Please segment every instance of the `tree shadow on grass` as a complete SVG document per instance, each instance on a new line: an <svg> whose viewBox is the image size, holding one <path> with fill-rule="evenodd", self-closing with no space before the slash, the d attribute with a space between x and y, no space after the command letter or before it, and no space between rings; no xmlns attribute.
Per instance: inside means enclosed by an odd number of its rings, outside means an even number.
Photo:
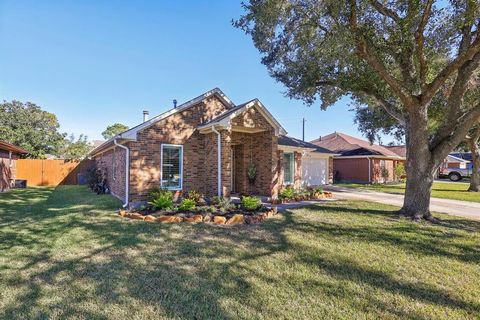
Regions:
<svg viewBox="0 0 480 320"><path fill-rule="evenodd" d="M334 241L354 238L358 241L379 242L402 247L418 254L434 254L430 249L422 251L428 240L410 238L402 239L401 233L425 232L422 237L433 238L438 236L435 231L400 225L390 231L368 226L348 226L307 218L296 211L286 211L281 215L255 226L218 227L210 225L164 224L127 220L114 216L114 206L108 198L85 195L82 190L60 188L49 196L31 212L24 211L25 216L16 224L0 227L0 231L23 234L1 245L8 259L18 259L1 267L6 273L2 280L8 288L15 287L19 290L0 312L0 317L10 318L59 317L110 318L153 317L226 319L251 316L286 317L278 308L268 305L258 294L258 283L268 283L279 291L292 286L304 291L307 286L317 296L348 300L359 293L346 287L337 289L345 281L380 289L428 304L460 309L470 314L478 310L479 306L450 296L441 290L424 284L400 281L381 271L364 267L345 257L334 257L326 251L311 250L305 246L308 242L292 241L291 235L295 234L297 238L328 237ZM267 260L274 259L281 269L285 262L278 257L287 257L293 263L319 269L336 281L336 285L319 279L290 283L285 279L271 275L264 267ZM335 206L313 206L309 214L315 216L327 211L333 216L344 213L369 215L381 219L391 217L391 211L355 208L350 213L346 204ZM396 317L425 318L424 314L411 310L397 310L374 297L365 297L371 305L371 309L356 305L351 307L371 315L378 309ZM0 208L10 216L18 209ZM441 251L435 254L444 254L449 258L463 259ZM55 299L49 299L54 293Z"/></svg>

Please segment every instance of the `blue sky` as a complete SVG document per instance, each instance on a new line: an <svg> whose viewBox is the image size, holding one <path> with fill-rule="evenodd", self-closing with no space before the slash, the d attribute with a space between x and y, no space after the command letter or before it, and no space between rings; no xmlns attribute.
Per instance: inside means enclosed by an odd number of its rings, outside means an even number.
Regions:
<svg viewBox="0 0 480 320"><path fill-rule="evenodd" d="M101 133L107 125L118 122L133 126L142 121L142 110L148 109L152 116L171 108L173 98L181 103L215 87L219 87L237 104L258 97L293 137L301 138L303 117L307 118L305 139L310 140L335 131L361 136L353 122L353 112L349 111L348 100L345 99L327 111L320 110L319 103L307 108L302 102L286 98L283 94L285 89L268 75L266 68L260 62L260 55L247 35L231 26L231 20L240 16L242 12L240 1L167 1L45 1L0 0L0 71L2 75L0 82L0 100L30 101L57 115L62 131L77 134L84 133L91 139L101 139Z"/></svg>

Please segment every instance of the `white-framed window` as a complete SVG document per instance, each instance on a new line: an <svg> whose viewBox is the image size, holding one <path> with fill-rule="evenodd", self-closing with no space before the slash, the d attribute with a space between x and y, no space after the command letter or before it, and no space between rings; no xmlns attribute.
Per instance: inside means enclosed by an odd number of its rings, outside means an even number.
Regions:
<svg viewBox="0 0 480 320"><path fill-rule="evenodd" d="M161 146L161 187L166 189L173 190L181 190L183 183L183 145L163 144Z"/></svg>
<svg viewBox="0 0 480 320"><path fill-rule="evenodd" d="M385 160L380 160L380 168L383 169L386 167L386 163Z"/></svg>
<svg viewBox="0 0 480 320"><path fill-rule="evenodd" d="M284 180L284 184L286 185L293 184L294 182L295 163L294 158L294 153L284 153L283 156L283 160Z"/></svg>

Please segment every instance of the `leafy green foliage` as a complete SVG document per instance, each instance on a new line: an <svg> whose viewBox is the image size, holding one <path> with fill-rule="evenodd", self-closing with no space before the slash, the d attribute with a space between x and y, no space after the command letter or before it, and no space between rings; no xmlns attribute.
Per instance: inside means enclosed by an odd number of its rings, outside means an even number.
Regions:
<svg viewBox="0 0 480 320"><path fill-rule="evenodd" d="M247 176L250 182L253 182L255 180L257 173L257 169L255 165L251 163L248 167L247 170Z"/></svg>
<svg viewBox="0 0 480 320"><path fill-rule="evenodd" d="M395 179L399 180L406 174L405 171L405 167L403 163L399 162L399 164L398 162L394 168Z"/></svg>
<svg viewBox="0 0 480 320"><path fill-rule="evenodd" d="M244 209L249 211L253 211L257 209L261 206L261 202L259 198L252 196L243 196L241 200L241 204Z"/></svg>
<svg viewBox="0 0 480 320"><path fill-rule="evenodd" d="M161 210L166 209L171 209L173 206L173 193L170 191L155 187L155 188L150 189L148 193L149 202L148 203L156 208Z"/></svg>
<svg viewBox="0 0 480 320"><path fill-rule="evenodd" d="M181 211L192 211L194 210L196 206L196 202L194 200L185 198L185 199L182 200L178 207L178 210Z"/></svg>
<svg viewBox="0 0 480 320"><path fill-rule="evenodd" d="M44 111L38 105L28 102L24 103L14 100L13 101L0 103L0 137L1 139L23 148L29 152L29 157L36 158L43 158L47 154L51 154L58 155L59 151L64 143L65 134L59 133L59 122L54 114Z"/></svg>
<svg viewBox="0 0 480 320"><path fill-rule="evenodd" d="M84 159L92 149L92 145L88 141L86 136L81 135L76 140L75 137L72 133L69 138L65 139L64 143L59 152L61 157L67 159L73 159L77 160Z"/></svg>
<svg viewBox="0 0 480 320"><path fill-rule="evenodd" d="M119 123L115 123L115 124L107 126L107 128L102 132L102 136L106 139L109 139L122 132L128 130L129 127L123 124Z"/></svg>
<svg viewBox="0 0 480 320"><path fill-rule="evenodd" d="M199 203L203 196L199 191L192 189L187 192L186 198L192 200L197 204Z"/></svg>
<svg viewBox="0 0 480 320"><path fill-rule="evenodd" d="M279 198L282 199L290 200L294 198L295 196L295 191L293 187L291 186L287 186L281 190L279 194Z"/></svg>
<svg viewBox="0 0 480 320"><path fill-rule="evenodd" d="M222 211L227 212L225 211L230 211L235 209L235 205L230 198L226 197L220 197L219 199L218 197L217 207Z"/></svg>

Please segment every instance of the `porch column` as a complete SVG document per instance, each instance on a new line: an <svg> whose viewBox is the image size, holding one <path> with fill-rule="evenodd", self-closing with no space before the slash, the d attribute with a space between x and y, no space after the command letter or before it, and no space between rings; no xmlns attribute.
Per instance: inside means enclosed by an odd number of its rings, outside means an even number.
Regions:
<svg viewBox="0 0 480 320"><path fill-rule="evenodd" d="M299 152L295 152L294 155L295 166L294 179L294 188L301 188L302 182L302 153Z"/></svg>

